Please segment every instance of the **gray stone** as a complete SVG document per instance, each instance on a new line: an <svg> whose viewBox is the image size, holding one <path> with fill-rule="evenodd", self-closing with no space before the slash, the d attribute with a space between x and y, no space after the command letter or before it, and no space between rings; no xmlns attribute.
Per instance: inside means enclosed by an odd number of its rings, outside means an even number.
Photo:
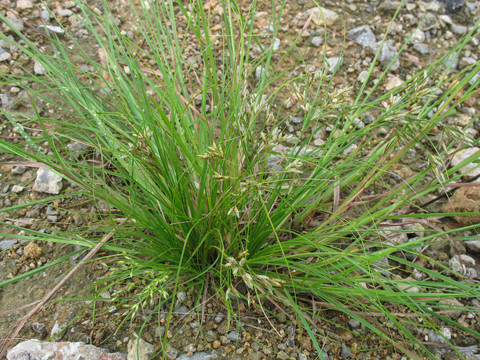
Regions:
<svg viewBox="0 0 480 360"><path fill-rule="evenodd" d="M58 220L58 216L48 215L50 216L47 216L46 220L52 223L56 223Z"/></svg>
<svg viewBox="0 0 480 360"><path fill-rule="evenodd" d="M469 84L473 86L475 84L477 84L478 87L478 83L480 79L480 72L476 74L469 80Z"/></svg>
<svg viewBox="0 0 480 360"><path fill-rule="evenodd" d="M192 355L193 356L189 356L186 354L182 354L175 360L204 360L215 359L219 357L217 353L213 351L211 353L203 352L197 352Z"/></svg>
<svg viewBox="0 0 480 360"><path fill-rule="evenodd" d="M457 273L462 275L466 275L472 277L476 277L476 271L474 272L472 271L474 266L475 266L475 260L471 257L467 255L456 255L452 257L449 261L449 265L452 270L453 271Z"/></svg>
<svg viewBox="0 0 480 360"><path fill-rule="evenodd" d="M353 355L350 349L348 348L343 344L342 343L342 347L341 354L343 359L352 358L353 356Z"/></svg>
<svg viewBox="0 0 480 360"><path fill-rule="evenodd" d="M155 335L160 338L162 338L164 336L166 329L166 327L164 326L158 326L155 331Z"/></svg>
<svg viewBox="0 0 480 360"><path fill-rule="evenodd" d="M58 26L46 25L39 25L38 28L41 29L45 29L52 32L59 34L64 34L65 32L66 31L62 28Z"/></svg>
<svg viewBox="0 0 480 360"><path fill-rule="evenodd" d="M10 98L9 98L7 94L0 94L0 106L3 108L7 108L14 103L13 102Z"/></svg>
<svg viewBox="0 0 480 360"><path fill-rule="evenodd" d="M410 42L414 44L423 43L425 42L426 37L425 32L424 32L420 29L416 29L414 33L412 35L410 39Z"/></svg>
<svg viewBox="0 0 480 360"><path fill-rule="evenodd" d="M11 29L16 31L21 32L24 30L24 24L22 20L23 19L18 18L17 15L9 11L8 11L6 15L6 18L10 25L10 27Z"/></svg>
<svg viewBox="0 0 480 360"><path fill-rule="evenodd" d="M297 13L292 20L291 19L290 25L294 27L303 27L308 19L309 18L309 14L305 12L301 12L303 13Z"/></svg>
<svg viewBox="0 0 480 360"><path fill-rule="evenodd" d="M398 69L400 65L398 58L395 59L398 53L396 49L393 45L388 42L384 42L383 44L371 43L368 46L371 51L376 54L380 49L380 53L378 59L384 67L388 66L393 60L393 62L390 67L390 71L394 71Z"/></svg>
<svg viewBox="0 0 480 360"><path fill-rule="evenodd" d="M348 323L350 327L354 329L360 327L361 324L358 320L354 319L350 319Z"/></svg>
<svg viewBox="0 0 480 360"><path fill-rule="evenodd" d="M45 69L38 61L34 61L34 73L37 75L44 75L45 73Z"/></svg>
<svg viewBox="0 0 480 360"><path fill-rule="evenodd" d="M31 0L17 0L16 5L16 9L18 10L22 10L29 9L33 7L33 1Z"/></svg>
<svg viewBox="0 0 480 360"><path fill-rule="evenodd" d="M12 168L11 173L15 175L22 175L27 169L27 167L23 166L17 166Z"/></svg>
<svg viewBox="0 0 480 360"><path fill-rule="evenodd" d="M313 7L315 8L310 8L307 12L310 16L314 24L318 25L319 26L324 26L329 27L333 25L339 20L339 16L334 11L321 7Z"/></svg>
<svg viewBox="0 0 480 360"><path fill-rule="evenodd" d="M179 306L175 308L173 313L179 315L184 315L188 314L189 311L187 307L185 306Z"/></svg>
<svg viewBox="0 0 480 360"><path fill-rule="evenodd" d="M480 151L480 148L474 147L468 148L455 153L452 158L451 164L454 167L458 165L473 155ZM464 173L464 177L467 181L480 176L480 169L477 164L473 162L468 162L464 167L458 170Z"/></svg>
<svg viewBox="0 0 480 360"><path fill-rule="evenodd" d="M260 352L257 351L250 353L247 357L248 360L261 360L263 356L264 355Z"/></svg>
<svg viewBox="0 0 480 360"><path fill-rule="evenodd" d="M218 339L218 333L215 332L211 330L210 330L206 332L205 337L206 341L210 343L213 342Z"/></svg>
<svg viewBox="0 0 480 360"><path fill-rule="evenodd" d="M463 25L453 24L452 23L451 30L452 32L459 35L463 35L467 33L468 29L467 27Z"/></svg>
<svg viewBox="0 0 480 360"><path fill-rule="evenodd" d="M331 57L327 59L327 63L329 68L328 71L329 73L333 73L339 69L343 62L343 58L341 57Z"/></svg>
<svg viewBox="0 0 480 360"><path fill-rule="evenodd" d="M415 43L413 47L416 51L423 55L428 54L430 51L430 49L428 45L423 43Z"/></svg>
<svg viewBox="0 0 480 360"><path fill-rule="evenodd" d="M255 73L255 77L257 81L259 81L266 75L265 68L262 66L260 65L256 67Z"/></svg>
<svg viewBox="0 0 480 360"><path fill-rule="evenodd" d="M382 12L390 14L394 14L397 10L400 4L400 2L385 0L379 3L378 9L381 13Z"/></svg>
<svg viewBox="0 0 480 360"><path fill-rule="evenodd" d="M35 219L23 217L15 221L14 224L16 226L23 227L27 227L32 225L38 220L36 219Z"/></svg>
<svg viewBox="0 0 480 360"><path fill-rule="evenodd" d="M224 316L225 315L221 312L217 312L219 313L215 316L214 321L218 324L223 320Z"/></svg>
<svg viewBox="0 0 480 360"><path fill-rule="evenodd" d="M63 186L61 176L48 169L40 168L37 172L37 176L33 186L33 190L39 192L43 192L51 194L59 194Z"/></svg>
<svg viewBox="0 0 480 360"><path fill-rule="evenodd" d="M399 282L397 285L400 290L406 293L417 293L421 292L419 287L412 284L413 282L414 284L414 279L410 277L403 279L400 277L398 277Z"/></svg>
<svg viewBox="0 0 480 360"><path fill-rule="evenodd" d="M403 80L395 76L390 78L385 86L385 88L388 92L389 91L397 87L400 87L404 82Z"/></svg>
<svg viewBox="0 0 480 360"><path fill-rule="evenodd" d="M459 60L457 54L455 53L453 53L449 55L449 56L445 58L444 63L445 67L449 68L451 70L455 70L457 69Z"/></svg>
<svg viewBox="0 0 480 360"><path fill-rule="evenodd" d="M477 6L475 3L474 3L469 2L465 3L466 8L471 12L473 13L475 10Z"/></svg>
<svg viewBox="0 0 480 360"><path fill-rule="evenodd" d="M65 17L69 17L69 16L73 15L73 11L68 9L63 9L63 8L59 6L56 10L58 15L61 16Z"/></svg>
<svg viewBox="0 0 480 360"><path fill-rule="evenodd" d="M190 322L189 325L192 329L197 329L199 328L199 324L198 321L192 321L194 322Z"/></svg>
<svg viewBox="0 0 480 360"><path fill-rule="evenodd" d="M459 62L459 65L461 69L463 69L469 66L474 65L475 65L477 61L478 60L473 57L462 57Z"/></svg>
<svg viewBox="0 0 480 360"><path fill-rule="evenodd" d="M11 55L10 53L9 53L1 47L0 48L0 61L5 61L9 59L10 59Z"/></svg>
<svg viewBox="0 0 480 360"><path fill-rule="evenodd" d="M357 79L359 82L363 83L366 79L368 75L368 71L364 70L365 71L361 71L358 76Z"/></svg>
<svg viewBox="0 0 480 360"><path fill-rule="evenodd" d="M39 208L34 207L32 210L28 210L25 214L26 217L32 218L36 218L40 217L40 212Z"/></svg>
<svg viewBox="0 0 480 360"><path fill-rule="evenodd" d="M277 38L274 41L273 46L272 44L272 49L275 51L279 50L281 42L281 40Z"/></svg>
<svg viewBox="0 0 480 360"><path fill-rule="evenodd" d="M303 123L304 119L303 117L297 116L290 116L290 118L289 118L291 122L295 124L299 124Z"/></svg>
<svg viewBox="0 0 480 360"><path fill-rule="evenodd" d="M69 0L70 1L65 1L63 5L66 9L70 9L75 7L76 5L77 4L73 1Z"/></svg>
<svg viewBox="0 0 480 360"><path fill-rule="evenodd" d="M51 16L49 11L45 9L41 11L41 17L44 22L46 22L50 21Z"/></svg>
<svg viewBox="0 0 480 360"><path fill-rule="evenodd" d="M418 15L418 18L421 25L421 29L424 31L430 30L439 27L437 17L434 13L426 12L428 13L422 13Z"/></svg>
<svg viewBox="0 0 480 360"><path fill-rule="evenodd" d="M288 326L286 330L287 335L287 339L290 340L294 340L295 338L295 330L296 330L295 326Z"/></svg>
<svg viewBox="0 0 480 360"><path fill-rule="evenodd" d="M24 187L20 185L13 185L11 190L12 192L17 194L22 192L24 189Z"/></svg>
<svg viewBox="0 0 480 360"><path fill-rule="evenodd" d="M169 359L176 359L178 355L178 350L174 347L170 345L169 344L166 348L166 354Z"/></svg>
<svg viewBox="0 0 480 360"><path fill-rule="evenodd" d="M307 155L313 151L312 149L306 149L295 146L291 148L283 145L278 145L274 150L276 152L278 151L277 147L278 147L285 156L282 155L272 154L268 155L265 167L267 170L280 171L284 169L286 161L284 161L286 156L288 158L293 158ZM321 154L319 151L317 156L320 156Z"/></svg>
<svg viewBox="0 0 480 360"><path fill-rule="evenodd" d="M32 329L41 339L45 339L47 337L48 333L47 331L44 323L34 322L31 327L32 327Z"/></svg>
<svg viewBox="0 0 480 360"><path fill-rule="evenodd" d="M233 341L237 341L240 342L242 340L242 336L239 332L235 331L230 331L232 332L228 333L227 338Z"/></svg>
<svg viewBox="0 0 480 360"><path fill-rule="evenodd" d="M441 0L439 1L445 5L445 11L450 12L450 13L455 12L459 10L463 7L465 3L464 0Z"/></svg>
<svg viewBox="0 0 480 360"><path fill-rule="evenodd" d="M357 42L363 46L363 47L367 47L370 43L376 43L376 39L374 34L370 28L369 26L365 25L353 29L351 30L347 33L347 37Z"/></svg>
<svg viewBox="0 0 480 360"><path fill-rule="evenodd" d="M153 345L147 342L142 339L137 338L128 342L127 347L128 351L128 355L127 360L147 360L155 354L155 350Z"/></svg>
<svg viewBox="0 0 480 360"><path fill-rule="evenodd" d="M480 253L480 240L470 240L465 242L466 247L470 252L475 253Z"/></svg>
<svg viewBox="0 0 480 360"><path fill-rule="evenodd" d="M180 305L186 298L187 297L187 293L184 291L180 291L182 292L177 293L176 298L177 298L176 303L176 305Z"/></svg>
<svg viewBox="0 0 480 360"><path fill-rule="evenodd" d="M183 351L187 353L191 352L192 353L196 351L196 348L194 344L190 344L186 345L183 349Z"/></svg>
<svg viewBox="0 0 480 360"><path fill-rule="evenodd" d="M103 349L91 345L87 345L81 342L38 342L36 339L32 340L24 341L18 344L7 353L7 360L75 360L82 359L113 360L126 360L128 355L119 353L108 353Z"/></svg>
<svg viewBox="0 0 480 360"><path fill-rule="evenodd" d="M438 331L438 332L432 329L428 330L428 331L427 335L430 342L441 344L448 344L448 340L450 340L452 336L450 329L446 327L441 327Z"/></svg>
<svg viewBox="0 0 480 360"><path fill-rule="evenodd" d="M379 235L383 237L387 240L387 243L389 243L393 245L403 244L409 241L408 240L407 232L403 230L404 229L400 226L392 226L384 228L380 232L379 230Z"/></svg>
<svg viewBox="0 0 480 360"><path fill-rule="evenodd" d="M437 18L439 18L442 24L443 27L445 25L443 24L453 25L453 22L451 17L447 15L441 15Z"/></svg>
<svg viewBox="0 0 480 360"><path fill-rule="evenodd" d="M324 41L323 37L319 36L314 36L316 37L313 37L311 42L314 47L320 47L324 42Z"/></svg>
<svg viewBox="0 0 480 360"><path fill-rule="evenodd" d="M58 211L54 208L50 206L47 206L45 213L48 215L57 215L58 213Z"/></svg>
<svg viewBox="0 0 480 360"><path fill-rule="evenodd" d="M226 321L222 323L218 326L217 331L219 334L224 335L227 333L228 329L228 325L227 321Z"/></svg>
<svg viewBox="0 0 480 360"><path fill-rule="evenodd" d="M18 240L4 240L0 241L0 250L3 251L9 248L18 242L16 241Z"/></svg>

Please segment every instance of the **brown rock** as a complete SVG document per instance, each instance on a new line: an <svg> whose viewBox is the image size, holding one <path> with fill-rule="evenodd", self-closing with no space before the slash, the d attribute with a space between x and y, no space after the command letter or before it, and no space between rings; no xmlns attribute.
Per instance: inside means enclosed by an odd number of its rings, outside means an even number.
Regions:
<svg viewBox="0 0 480 360"><path fill-rule="evenodd" d="M0 166L0 172L5 174L10 172L12 168L12 166L10 165L4 165Z"/></svg>
<svg viewBox="0 0 480 360"><path fill-rule="evenodd" d="M24 249L23 256L28 259L38 259L42 256L43 252L43 249L35 243L31 242L30 243L26 245Z"/></svg>
<svg viewBox="0 0 480 360"><path fill-rule="evenodd" d="M450 213L454 212L458 213L465 212L480 212L480 187L463 187L456 191L444 208L444 211ZM480 222L480 215L469 215L467 216L452 216L460 225L467 225Z"/></svg>

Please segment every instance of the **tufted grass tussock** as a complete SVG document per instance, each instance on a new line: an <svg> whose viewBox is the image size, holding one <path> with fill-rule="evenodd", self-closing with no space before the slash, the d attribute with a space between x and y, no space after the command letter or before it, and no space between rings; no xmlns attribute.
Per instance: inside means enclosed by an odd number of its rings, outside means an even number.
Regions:
<svg viewBox="0 0 480 360"><path fill-rule="evenodd" d="M85 228L49 234L13 226L12 237L23 229L26 238L92 247L113 228L113 237L103 248L110 271L94 285L112 294L111 302L122 311L124 327L147 307L153 315L167 304L167 325L172 317L177 293L184 291L196 295L196 307L210 296L222 301L235 321L234 305L243 300L249 307L261 307L264 316L274 316L269 309L284 307L311 338L319 357L323 357L319 324L325 310L336 310L360 322L366 331L390 346L415 357L436 355L413 331L411 324L439 331L443 325L478 338L478 332L445 315L450 299L458 299L465 314L472 310L470 300L480 296L477 282L453 272L424 250L433 244L446 239L460 241L479 225L451 229L430 220L455 214L430 214L421 204L445 191L446 184L461 180L463 167L479 158L476 154L455 167L446 167L449 154L474 143L463 131L446 126L442 121L477 90L479 62L460 72L450 72L443 60L451 54L458 54L474 35L475 28L445 55L393 90L380 91L388 66L376 84L369 79L378 63L374 61L359 91L337 84L326 60L323 69L311 73L295 53L295 38L290 48L276 49L284 3L272 2L269 34L258 35L253 26L258 3L253 1L246 12L234 0L220 2L223 28L213 33L210 14L201 2L145 1L131 8L136 20L130 32L115 23L115 16L106 4L102 11L94 11L85 3L78 3L78 19L96 43L93 49L83 47L81 41L65 27L63 36L50 31L39 34L14 33L19 52L42 65L44 76L11 73L5 81L29 92L33 112L3 112L2 117L25 138L22 144L0 139L0 150L24 160L42 164L61 175L70 186L62 194L41 200L47 203L54 198L66 201L80 194L107 209ZM396 168L415 153L409 176L393 182ZM289 132L287 123L292 115L303 118L295 133ZM71 144L83 144L85 151L72 150ZM194 55L186 61L185 52ZM445 342L454 348L453 339Z"/></svg>

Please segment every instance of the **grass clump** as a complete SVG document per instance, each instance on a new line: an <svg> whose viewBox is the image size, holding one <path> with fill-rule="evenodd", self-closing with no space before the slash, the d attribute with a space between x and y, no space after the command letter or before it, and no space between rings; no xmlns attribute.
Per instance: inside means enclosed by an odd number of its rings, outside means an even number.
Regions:
<svg viewBox="0 0 480 360"><path fill-rule="evenodd" d="M477 225L446 231L427 222L428 218L454 214L428 214L420 205L431 195L441 194L447 184L463 176L457 172L474 158L447 170L444 163L460 140L467 146L472 142L462 132L444 125L441 121L474 92L479 80L471 81L480 68L478 63L461 73L450 75L441 58L399 87L378 96L374 88L365 93L367 80L356 97L350 89L335 86L326 61L324 69L311 74L299 61L294 72L276 66L293 57L295 46L281 52L274 47L285 3L272 3L271 33L264 37L254 33L255 0L246 12L234 1L224 1L219 6L224 29L215 36L210 29L210 15L201 2L144 2L131 9L138 20L134 34L121 31L107 5L101 15L80 2L78 19L100 47L94 52L81 46L78 39L67 31L61 36L48 31L41 36L50 44L45 52L21 32L16 34L23 42L19 49L44 67L46 76L9 78L30 93L33 106L49 104L63 113L62 119L48 117L38 110L32 115L3 113L25 138L23 145L0 141L1 150L49 167L94 200L105 203L109 210L99 221L89 224L89 233L51 236L26 229L31 239L41 239L93 247L103 234L114 228L113 239L103 247L116 261L108 278L101 280L105 289L116 287L115 299L129 308L131 317L146 306L157 311L180 290L195 292L199 306L205 293L222 300L235 319L233 304L240 299L269 313L268 304L291 308L299 323L311 337L319 356L323 357L317 330L319 314L314 308L335 309L361 322L366 328L404 353L435 356L411 330L412 323L436 330L447 324L478 337L478 333L443 315L450 298L466 301L462 311L469 311L468 299L480 296L477 284L461 276L450 276L450 271L422 250L440 239L462 238L462 230L474 230ZM389 180L394 168L415 151L424 163L413 169L411 176L394 184ZM304 117L296 138L285 130L291 114ZM473 36L470 32L450 53L459 53ZM41 125L42 135L34 137L27 127L34 122ZM79 154L67 146L73 142L83 144L88 150ZM324 145L313 145L320 133L327 134ZM406 232L417 234L412 240L396 241ZM408 224L426 224L419 235ZM286 98L294 107L285 112ZM444 137L431 138L440 128ZM187 42L195 38L196 52ZM195 54L185 61L188 50ZM373 113L374 121L365 121ZM171 301L169 317L175 304Z"/></svg>

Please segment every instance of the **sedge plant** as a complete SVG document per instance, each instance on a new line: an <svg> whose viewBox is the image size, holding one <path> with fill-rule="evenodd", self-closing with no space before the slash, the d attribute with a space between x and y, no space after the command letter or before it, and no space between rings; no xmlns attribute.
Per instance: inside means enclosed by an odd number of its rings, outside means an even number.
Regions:
<svg viewBox="0 0 480 360"><path fill-rule="evenodd" d="M296 40L288 49L280 51L275 47L285 2L272 1L270 31L259 35L255 27L256 0L245 9L233 0L220 1L215 19L200 0L185 2L142 2L130 8L136 19L134 31L123 31L105 2L103 12L79 1L77 17L97 46L93 52L64 27L61 35L45 26L35 41L20 32L15 32L20 52L42 65L44 76L12 75L7 79L31 94L32 114L4 112L2 117L26 139L22 145L0 139L0 149L32 164L41 164L71 183L73 191L42 199L39 203L80 194L107 205L108 212L80 233L47 234L23 228L26 238L92 247L113 228L113 237L103 248L113 260L109 274L96 285L115 290L113 297L129 309L129 320L146 306L158 310L170 298L169 320L173 312L175 295L180 291L192 292L200 304L205 293L219 298L229 310L229 319L236 317L233 305L237 300L261 309L266 316L271 316L269 304L289 308L302 330L311 338L320 359L324 356L317 326L320 314L314 307L341 312L360 322L367 330L403 353L436 356L413 332L411 323L437 330L443 326L455 327L478 338L478 332L444 315L450 298L464 302L459 311L470 311L469 300L480 296L477 284L446 268L422 251L436 241L461 237L477 228L477 224L454 230L429 225L429 218L455 214L429 214L421 206L429 197L444 193L445 185L461 178L464 166L477 160L478 154L447 170L445 162L459 143L469 147L473 140L443 121L478 88L479 62L456 74L445 66L445 57L460 53L475 33L471 31L447 54L396 88L381 94L378 87L389 68L373 88L366 88L377 63L373 63L357 96L349 88L336 86L326 60L322 69L311 73L298 57L294 69L277 67L282 60L296 57ZM414 152L421 163L408 177L395 184L389 180L394 168ZM390 239L406 231L397 224L424 224L418 235L401 243ZM304 117L295 137L287 131L290 114ZM47 105L63 116L47 116L39 108ZM68 145L75 142L88 150L78 153ZM222 23L222 29L212 30L213 19ZM324 145L314 142L324 133ZM31 123L42 129L32 134ZM40 48L38 37L47 46ZM285 102L294 106L286 111ZM411 273L424 274L413 279Z"/></svg>

